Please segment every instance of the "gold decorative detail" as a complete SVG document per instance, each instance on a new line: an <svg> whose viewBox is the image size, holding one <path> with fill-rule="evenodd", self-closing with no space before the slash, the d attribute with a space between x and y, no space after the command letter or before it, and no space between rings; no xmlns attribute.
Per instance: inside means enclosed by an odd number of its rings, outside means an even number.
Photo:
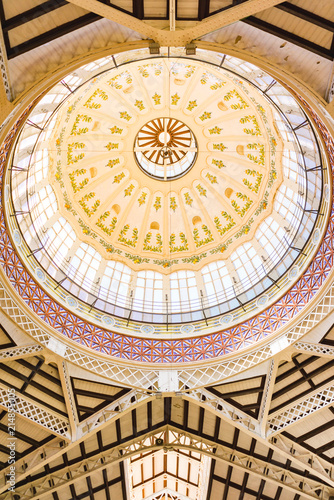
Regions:
<svg viewBox="0 0 334 500"><path fill-rule="evenodd" d="M209 119L211 118L211 114L213 113L209 112L206 112L206 111L198 118L202 121L207 120L205 119Z"/></svg>
<svg viewBox="0 0 334 500"><path fill-rule="evenodd" d="M96 167L92 167L89 169L90 171L91 178L95 177L97 174L97 169Z"/></svg>
<svg viewBox="0 0 334 500"><path fill-rule="evenodd" d="M231 194L232 196L233 190L232 188L226 188L225 192L225 196L228 198L230 198Z"/></svg>
<svg viewBox="0 0 334 500"><path fill-rule="evenodd" d="M246 172L246 174L251 176L256 177L256 182L254 185L247 180L249 179L244 178L243 181L244 184L252 191L256 193L258 193L261 182L263 176L264 175L259 172L255 170L247 169Z"/></svg>
<svg viewBox="0 0 334 500"><path fill-rule="evenodd" d="M214 218L214 220L216 228L221 236L223 236L227 231L233 227L236 223L231 216L225 211L224 211L220 214L227 220L227 224L224 226L222 226L222 225L219 218L217 217Z"/></svg>
<svg viewBox="0 0 334 500"><path fill-rule="evenodd" d="M192 220L193 225L196 225L201 222L201 217L197 216L194 216Z"/></svg>
<svg viewBox="0 0 334 500"><path fill-rule="evenodd" d="M236 212L242 217L243 217L252 204L253 202L247 195L240 192L237 192L236 195L241 200L246 202L242 209L235 200L232 200L231 203Z"/></svg>
<svg viewBox="0 0 334 500"><path fill-rule="evenodd" d="M196 106L197 108L197 100L192 100L191 102L190 100L186 109L190 111L192 111Z"/></svg>
<svg viewBox="0 0 334 500"><path fill-rule="evenodd" d="M236 152L240 155L244 155L244 146L242 145L238 145L236 148Z"/></svg>
<svg viewBox="0 0 334 500"><path fill-rule="evenodd" d="M141 111L145 109L145 107L142 100L136 100L134 105Z"/></svg>
<svg viewBox="0 0 334 500"><path fill-rule="evenodd" d="M214 150L218 150L222 152L226 149L228 148L222 143L215 143L217 144L213 144L213 148Z"/></svg>
<svg viewBox="0 0 334 500"><path fill-rule="evenodd" d="M212 184L218 184L217 177L213 175L212 175L209 173L207 173L206 176L211 183Z"/></svg>
<svg viewBox="0 0 334 500"><path fill-rule="evenodd" d="M77 127L80 121L86 122L87 123L92 121L92 118L85 114L78 114L73 125L70 135L75 135L73 136L80 135L81 135L88 132L88 127L86 127L79 129Z"/></svg>
<svg viewBox="0 0 334 500"><path fill-rule="evenodd" d="M120 162L119 158L115 158L117 159L112 159L108 161L107 166L111 168L117 164L121 163Z"/></svg>
<svg viewBox="0 0 334 500"><path fill-rule="evenodd" d="M70 173L69 172L69 176L74 193L75 193L81 190L82 189L88 184L89 180L88 178L83 179L79 184L78 186L76 182L76 177L77 177L86 173L86 169L76 169L76 170Z"/></svg>
<svg viewBox="0 0 334 500"><path fill-rule="evenodd" d="M191 197L189 193L190 192L188 192L184 194L185 199L185 203L190 206L192 206L193 199Z"/></svg>
<svg viewBox="0 0 334 500"><path fill-rule="evenodd" d="M224 167L226 167L226 165L222 162L224 161L220 160L212 159L212 164L216 166L220 169Z"/></svg>
<svg viewBox="0 0 334 500"><path fill-rule="evenodd" d="M161 207L161 197L156 197L155 201L153 205L157 212Z"/></svg>
<svg viewBox="0 0 334 500"><path fill-rule="evenodd" d="M120 116L120 118L127 120L125 121L130 121L132 117L125 111L121 112L119 112Z"/></svg>
<svg viewBox="0 0 334 500"><path fill-rule="evenodd" d="M156 245L154 246L150 244L151 239L152 237L152 233L150 232L148 233L147 233L144 239L143 246L143 250L146 251L158 252L161 253L163 245L162 238L161 234L159 233L156 234Z"/></svg>
<svg viewBox="0 0 334 500"><path fill-rule="evenodd" d="M175 211L177 207L176 199L175 197L171 197L170 200L170 207L175 213Z"/></svg>
<svg viewBox="0 0 334 500"><path fill-rule="evenodd" d="M75 142L75 143L68 144L67 159L68 166L69 165L75 163L84 158L84 153L80 153L79 155L73 156L73 151L77 149L82 149L86 146L85 145L84 143Z"/></svg>
<svg viewBox="0 0 334 500"><path fill-rule="evenodd" d="M243 131L247 134L253 135L254 136L258 136L262 135L259 125L255 116L256 115L248 115L240 119L240 123L244 124L247 123L253 123L254 127L254 129L252 128L253 129L244 128Z"/></svg>
<svg viewBox="0 0 334 500"><path fill-rule="evenodd" d="M161 103L161 95L157 94L156 92L152 97L153 100L155 105L160 105Z"/></svg>
<svg viewBox="0 0 334 500"><path fill-rule="evenodd" d="M175 94L171 96L171 104L173 105L177 105L178 101L179 101L180 97L176 92Z"/></svg>
<svg viewBox="0 0 334 500"><path fill-rule="evenodd" d="M123 130L123 129L116 126L114 126L110 128L111 134L121 134Z"/></svg>
<svg viewBox="0 0 334 500"><path fill-rule="evenodd" d="M135 186L132 184L130 184L130 186L124 190L124 194L125 198L126 196L130 196L131 195L133 190Z"/></svg>
<svg viewBox="0 0 334 500"><path fill-rule="evenodd" d="M213 237L211 232L207 226L206 225L202 225L202 230L203 230L206 237L205 237L201 239L200 240L199 231L196 227L193 231L193 236L196 248L198 248L213 241Z"/></svg>
<svg viewBox="0 0 334 500"><path fill-rule="evenodd" d="M98 109L102 106L101 105L100 103L95 103L94 104L93 99L98 96L99 97L103 100L107 100L108 98L108 96L105 91L99 89L98 88L86 102L84 105L86 107L90 109Z"/></svg>
<svg viewBox="0 0 334 500"><path fill-rule="evenodd" d="M142 192L140 197L138 199L139 206L143 205L146 201L147 193L143 192Z"/></svg>
<svg viewBox="0 0 334 500"><path fill-rule="evenodd" d="M199 193L201 196L205 196L206 198L207 190L200 185L202 184L198 184L196 187L199 192Z"/></svg>
<svg viewBox="0 0 334 500"><path fill-rule="evenodd" d="M159 230L160 228L160 226L158 222L155 221L150 224L150 229L155 230Z"/></svg>
<svg viewBox="0 0 334 500"><path fill-rule="evenodd" d="M105 213L101 215L96 223L96 225L102 229L108 236L111 236L112 232L113 232L117 223L117 217L113 217L109 226L105 226L104 221L110 216L110 212L108 211L107 211Z"/></svg>
<svg viewBox="0 0 334 500"><path fill-rule="evenodd" d="M218 102L218 105L217 105L219 109L223 111L227 111L228 109L228 108L223 101Z"/></svg>
<svg viewBox="0 0 334 500"><path fill-rule="evenodd" d="M125 176L124 172L121 172L119 175L115 175L114 178L113 183L115 183L119 184L121 181Z"/></svg>
<svg viewBox="0 0 334 500"><path fill-rule="evenodd" d="M224 96L224 100L227 101L233 98L234 95L239 101L237 104L233 104L232 103L231 108L236 110L240 109L244 109L250 106L247 103L238 92L234 89L232 91L226 92L228 93Z"/></svg>
<svg viewBox="0 0 334 500"><path fill-rule="evenodd" d="M169 243L169 248L171 253L178 252L187 251L188 249L188 244L187 239L184 233L179 233L180 241L181 241L181 245L177 246L175 244L175 235L173 232L170 236Z"/></svg>
<svg viewBox="0 0 334 500"><path fill-rule="evenodd" d="M96 212L96 211L100 205L100 200L96 200L94 204L93 204L91 208L88 206L86 202L95 197L95 193L93 192L91 192L87 194L83 196L83 197L80 201L79 199L79 203L82 207L84 211L88 216L89 217L91 217L92 214Z"/></svg>
<svg viewBox="0 0 334 500"><path fill-rule="evenodd" d="M116 149L118 149L119 145L118 143L113 143L109 142L105 147L109 150L108 151Z"/></svg>
<svg viewBox="0 0 334 500"><path fill-rule="evenodd" d="M118 241L128 246L135 247L138 239L138 229L134 227L132 234L132 239L126 238L126 234L128 231L130 226L127 223L122 229L119 234Z"/></svg>
<svg viewBox="0 0 334 500"><path fill-rule="evenodd" d="M257 143L252 143L247 145L248 150L249 149L258 150L260 155L256 156L250 153L246 156L252 161L257 164L265 166L265 146L261 144Z"/></svg>
<svg viewBox="0 0 334 500"><path fill-rule="evenodd" d="M214 127L210 129L209 130L210 135L216 134L220 134L222 130L222 128L220 128L217 126Z"/></svg>
<svg viewBox="0 0 334 500"><path fill-rule="evenodd" d="M120 214L120 210L121 210L119 205L118 204L114 204L112 207L112 208L118 216L119 212Z"/></svg>

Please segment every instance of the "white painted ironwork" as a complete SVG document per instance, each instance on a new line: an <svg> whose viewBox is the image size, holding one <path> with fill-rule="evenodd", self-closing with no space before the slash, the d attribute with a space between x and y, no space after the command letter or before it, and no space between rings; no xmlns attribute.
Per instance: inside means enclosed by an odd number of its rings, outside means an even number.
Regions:
<svg viewBox="0 0 334 500"><path fill-rule="evenodd" d="M15 360L16 359L20 359L44 353L44 347L36 344L32 345L14 347L0 350L0 359L2 362Z"/></svg>
<svg viewBox="0 0 334 500"><path fill-rule="evenodd" d="M305 353L309 353L315 355L331 358L334 358L334 348L323 344L319 344L302 342L296 342L293 346L293 350L294 350Z"/></svg>

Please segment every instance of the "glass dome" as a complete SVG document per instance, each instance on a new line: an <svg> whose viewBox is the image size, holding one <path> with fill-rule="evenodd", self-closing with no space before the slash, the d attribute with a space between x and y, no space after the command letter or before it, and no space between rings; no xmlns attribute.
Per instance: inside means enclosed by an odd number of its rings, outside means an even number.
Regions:
<svg viewBox="0 0 334 500"><path fill-rule="evenodd" d="M108 58L84 67L49 91L33 110L17 142L9 175L11 187L13 216L10 221L17 250L34 271L41 284L52 296L86 316L101 317L114 316L134 321L165 325L204 320L233 313L236 319L262 309L290 288L314 253L326 220L324 202L326 177L316 135L306 114L286 89L252 65L227 56L222 66L201 50L196 58L148 57L138 51L136 60L119 60L117 66Z"/></svg>

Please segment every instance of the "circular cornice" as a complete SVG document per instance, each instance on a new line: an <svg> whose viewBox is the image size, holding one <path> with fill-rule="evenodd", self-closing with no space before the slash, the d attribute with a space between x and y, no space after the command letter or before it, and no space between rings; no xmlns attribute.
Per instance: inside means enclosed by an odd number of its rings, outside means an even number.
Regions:
<svg viewBox="0 0 334 500"><path fill-rule="evenodd" d="M16 288L20 295L41 318L58 331L69 333L69 338L94 348L95 336L100 332L104 337L104 345L99 345L97 350L122 358L148 362L165 361L200 361L232 352L232 347L239 349L280 329L291 320L296 321L305 305L305 312L309 303L314 303L316 294L321 288L333 265L333 246L334 216L332 212L328 228L315 257L303 276L285 296L263 313L239 326L226 331L199 339L195 338L184 341L155 341L152 350L148 352L150 342L131 338L126 339L120 335L114 334L107 339L107 332L90 325L86 322L79 321L70 313L46 297L17 259L6 230L3 213L1 219L1 231L2 235L1 250L1 261L8 278ZM334 164L334 146L332 138L322 121L308 106L306 102L301 102L306 106L321 134L332 164ZM22 115L5 140L1 152L1 172L3 173L5 158L23 118ZM113 348L105 348L110 341L114 342ZM77 334L80 330L85 334L79 338Z"/></svg>

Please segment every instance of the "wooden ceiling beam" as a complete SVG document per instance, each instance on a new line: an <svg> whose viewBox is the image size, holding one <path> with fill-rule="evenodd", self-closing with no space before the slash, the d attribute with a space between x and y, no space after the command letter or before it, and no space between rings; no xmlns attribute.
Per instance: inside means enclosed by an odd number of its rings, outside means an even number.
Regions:
<svg viewBox="0 0 334 500"><path fill-rule="evenodd" d="M23 25L37 18L55 10L67 4L68 4L67 0L48 0L40 4L35 7L25 11L9 19L5 19L2 25L3 32L7 33L9 31L13 29Z"/></svg>
<svg viewBox="0 0 334 500"><path fill-rule="evenodd" d="M300 47L304 49L312 52L324 58L328 59L332 61L334 58L331 50L317 44L292 33L291 32L267 22L254 16L248 16L241 21L256 28L263 31L278 37Z"/></svg>
<svg viewBox="0 0 334 500"><path fill-rule="evenodd" d="M286 1L276 6L276 8L293 15L310 23L332 32L334 33L334 22L328 20L309 11L291 3Z"/></svg>
<svg viewBox="0 0 334 500"><path fill-rule="evenodd" d="M144 17L144 0L132 0L132 12L134 16L138 19L142 20Z"/></svg>
<svg viewBox="0 0 334 500"><path fill-rule="evenodd" d="M208 17L210 13L210 0L198 0L198 20L201 21L206 17Z"/></svg>

